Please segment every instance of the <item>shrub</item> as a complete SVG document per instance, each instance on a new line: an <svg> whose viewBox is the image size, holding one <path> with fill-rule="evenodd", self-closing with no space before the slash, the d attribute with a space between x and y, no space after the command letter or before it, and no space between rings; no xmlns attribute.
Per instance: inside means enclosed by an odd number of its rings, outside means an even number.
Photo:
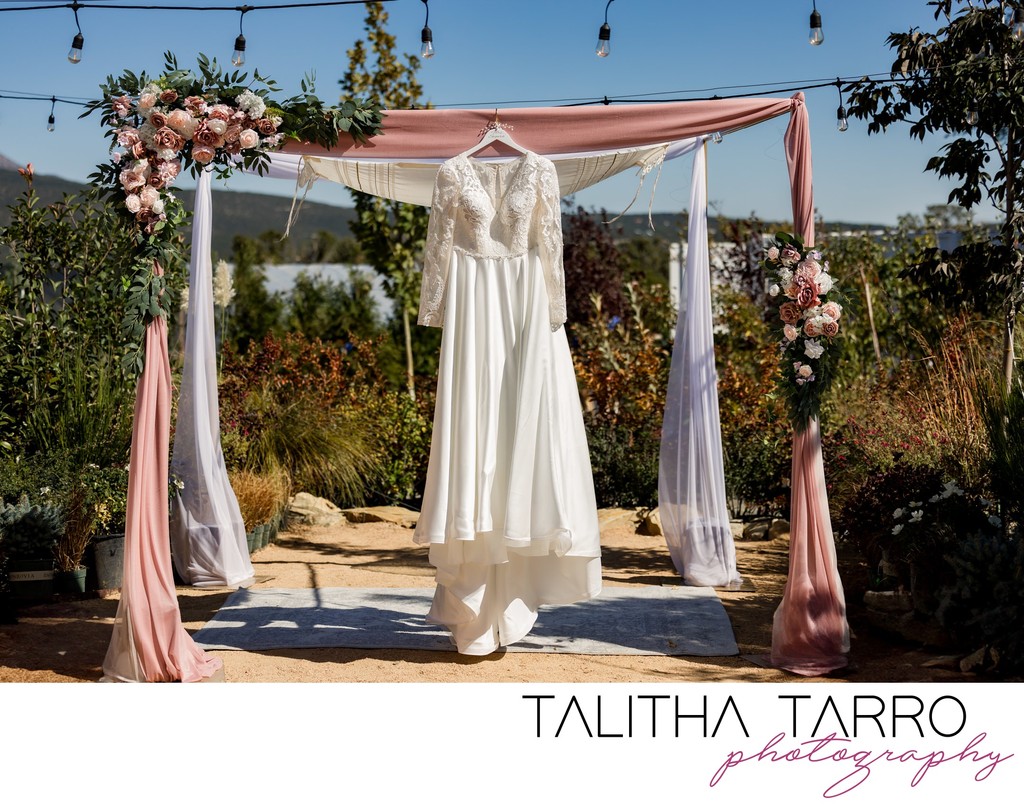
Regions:
<svg viewBox="0 0 1024 808"><path fill-rule="evenodd" d="M32 504L28 496L24 494L17 503L6 505L0 500L0 551L8 560L52 558L58 541L63 533L64 525L64 518L59 507L49 504Z"/></svg>
<svg viewBox="0 0 1024 808"><path fill-rule="evenodd" d="M282 473L270 474L260 474L243 470L230 471L229 476L232 488L237 498L246 531L250 531L255 527L267 523L283 510L287 502L290 491L288 478Z"/></svg>

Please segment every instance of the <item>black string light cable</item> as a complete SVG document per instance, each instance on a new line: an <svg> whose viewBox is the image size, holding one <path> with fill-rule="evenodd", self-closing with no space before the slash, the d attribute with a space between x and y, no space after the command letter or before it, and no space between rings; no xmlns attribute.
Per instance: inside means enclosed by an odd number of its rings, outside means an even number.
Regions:
<svg viewBox="0 0 1024 808"><path fill-rule="evenodd" d="M115 10L215 12L236 12L240 14L239 30L231 60L235 66L243 66L245 59L245 38L242 32L242 20L245 14L255 11L311 8L356 5L362 5L365 0L311 0L307 2L279 3L269 3L257 5L165 5L118 3L80 2L76 0L70 3L12 6L0 5L0 13L9 12L21 12L62 9L71 9L74 14L77 30L68 53L68 60L76 64L81 61L84 38L78 18L78 10L83 8ZM384 3L394 2L397 0L379 0ZM424 27L424 34L429 33L429 28ZM433 51L431 41L431 56Z"/></svg>

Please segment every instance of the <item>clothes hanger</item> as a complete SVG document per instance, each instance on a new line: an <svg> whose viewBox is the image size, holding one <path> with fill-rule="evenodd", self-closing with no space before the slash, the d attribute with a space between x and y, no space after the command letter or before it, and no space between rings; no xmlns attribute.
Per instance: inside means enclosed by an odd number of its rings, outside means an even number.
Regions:
<svg viewBox="0 0 1024 808"><path fill-rule="evenodd" d="M469 157L480 151L485 147L495 142L500 142L517 152L524 155L529 151L518 144L507 130L512 127L507 127L500 122L497 109L495 111L495 120L487 124L483 132L480 141L474 146L456 156L462 158Z"/></svg>

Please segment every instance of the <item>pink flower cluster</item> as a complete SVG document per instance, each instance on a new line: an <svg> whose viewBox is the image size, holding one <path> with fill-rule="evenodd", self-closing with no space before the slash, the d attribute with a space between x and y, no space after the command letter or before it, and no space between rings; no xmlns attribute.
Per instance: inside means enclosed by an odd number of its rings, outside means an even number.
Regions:
<svg viewBox="0 0 1024 808"><path fill-rule="evenodd" d="M815 249L803 253L792 244L771 246L766 252L764 266L777 275L777 282L771 286L769 292L773 298L783 294L786 299L779 307L779 316L783 323L783 346L786 350L802 340L804 356L813 360L818 359L825 350L818 338L832 338L838 335L842 307L836 302L823 300L833 286L833 280L828 271L828 261L822 263L821 253ZM793 364L794 380L798 386L815 380L813 367L805 362L796 360Z"/></svg>
<svg viewBox="0 0 1024 808"><path fill-rule="evenodd" d="M116 164L127 163L118 176L126 198L125 205L147 233L152 233L156 223L166 219L165 200L161 192L171 185L189 158L202 166L214 162L219 153L234 155L256 149L275 149L283 137L277 132L282 118L267 114L266 102L258 95L246 89L229 103L217 100L213 95L180 97L178 91L151 84L146 86L136 100L126 94L111 100L112 119L116 126L117 149L113 156Z"/></svg>

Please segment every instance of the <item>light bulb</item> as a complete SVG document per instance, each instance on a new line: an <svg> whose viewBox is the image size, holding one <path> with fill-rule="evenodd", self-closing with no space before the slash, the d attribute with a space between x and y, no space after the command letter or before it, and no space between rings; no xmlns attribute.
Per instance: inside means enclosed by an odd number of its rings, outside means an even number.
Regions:
<svg viewBox="0 0 1024 808"><path fill-rule="evenodd" d="M48 132L53 132L55 129L55 118L53 114L50 114L48 118L47 129Z"/></svg>
<svg viewBox="0 0 1024 808"><path fill-rule="evenodd" d="M716 144L722 143L723 137L720 131L717 131L712 134L712 141Z"/></svg>
<svg viewBox="0 0 1024 808"><path fill-rule="evenodd" d="M966 122L968 126L973 126L977 125L979 118L977 103L976 101L972 99L968 106L966 114Z"/></svg>
<svg viewBox="0 0 1024 808"><path fill-rule="evenodd" d="M810 20L809 43L813 46L817 46L822 44L824 39L821 16L819 12L815 9L810 16Z"/></svg>
<svg viewBox="0 0 1024 808"><path fill-rule="evenodd" d="M231 59L232 64L237 67L243 66L245 62L246 41L244 35L240 34L235 39L234 50Z"/></svg>
<svg viewBox="0 0 1024 808"><path fill-rule="evenodd" d="M610 39L611 31L609 23L604 22L599 30L599 36L596 47L596 55L603 58L610 55Z"/></svg>
<svg viewBox="0 0 1024 808"><path fill-rule="evenodd" d="M837 131L844 132L848 130L848 124L847 113L844 106L841 105L837 110Z"/></svg>
<svg viewBox="0 0 1024 808"><path fill-rule="evenodd" d="M79 31L73 38L72 46L68 53L67 57L69 62L76 64L80 62L82 58L82 51L84 44L84 37Z"/></svg>
<svg viewBox="0 0 1024 808"><path fill-rule="evenodd" d="M1012 37L1018 42L1024 40L1024 8L1019 8L1014 10L1013 21L1011 32Z"/></svg>
<svg viewBox="0 0 1024 808"><path fill-rule="evenodd" d="M432 30L426 25L422 30L421 35L421 49L420 54L423 59L427 59L431 58L435 55L435 51L432 39Z"/></svg>

